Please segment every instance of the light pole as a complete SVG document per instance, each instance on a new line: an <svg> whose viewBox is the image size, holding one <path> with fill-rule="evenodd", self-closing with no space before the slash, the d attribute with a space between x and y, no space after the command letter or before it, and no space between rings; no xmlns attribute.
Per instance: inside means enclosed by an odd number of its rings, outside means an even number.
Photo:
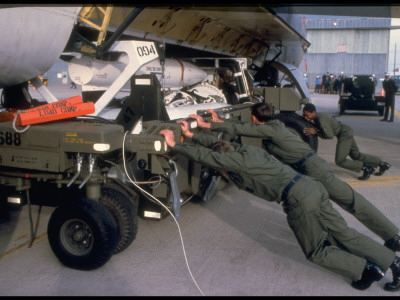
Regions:
<svg viewBox="0 0 400 300"><path fill-rule="evenodd" d="M395 43L394 58L394 62L393 75L397 74L396 73L396 49L397 43Z"/></svg>

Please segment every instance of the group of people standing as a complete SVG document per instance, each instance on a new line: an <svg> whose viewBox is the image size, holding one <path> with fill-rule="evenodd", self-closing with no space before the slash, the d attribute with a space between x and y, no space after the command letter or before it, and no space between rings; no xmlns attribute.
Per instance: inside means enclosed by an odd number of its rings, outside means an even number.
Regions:
<svg viewBox="0 0 400 300"><path fill-rule="evenodd" d="M372 204L364 197L355 191L346 183L335 176L328 162L323 159L305 142L297 135L285 127L284 123L273 118L274 110L268 103L257 103L251 107L252 123L232 120L221 120L215 112L211 110L212 119L208 122L198 115L189 115L197 121L198 127L206 129L206 133L191 132L187 121L179 120L184 141L174 136L174 131L166 129L160 131L169 147L192 160L216 169L225 179L230 181L238 188L268 201L280 203L285 213L288 225L293 232L306 258L316 264L351 280L351 286L356 289L364 290L370 287L374 282L382 279L389 268L392 272L393 280L385 284L384 289L388 291L400 291L400 259L396 254L400 249L399 228L389 220ZM331 200L336 202L340 207L348 212L384 241L383 245L349 227L341 215L332 205ZM219 139L217 135L207 134L207 130L221 132L233 135L262 138L263 148ZM307 119L314 122L317 133L340 132L341 124L334 124L335 128L328 128L331 124L330 120L319 122L319 127L316 121L324 117L314 111L310 114L303 114ZM390 168L389 164L376 157L358 154L366 158L380 170L374 175L381 175ZM350 132L345 145L355 146ZM364 170L364 176L368 177L373 172ZM364 162L361 167L357 164L357 171L363 170Z"/></svg>
<svg viewBox="0 0 400 300"><path fill-rule="evenodd" d="M316 76L314 93L337 94L339 93L343 83L345 77L342 71L338 76L337 76L328 72L322 76L322 78L318 75Z"/></svg>
<svg viewBox="0 0 400 300"><path fill-rule="evenodd" d="M326 72L326 74L322 75L322 79L318 74L315 79L315 83L314 94L337 94L339 93L342 86L343 81L345 77L343 73L342 71L338 76L337 76L333 74L329 74L329 72Z"/></svg>

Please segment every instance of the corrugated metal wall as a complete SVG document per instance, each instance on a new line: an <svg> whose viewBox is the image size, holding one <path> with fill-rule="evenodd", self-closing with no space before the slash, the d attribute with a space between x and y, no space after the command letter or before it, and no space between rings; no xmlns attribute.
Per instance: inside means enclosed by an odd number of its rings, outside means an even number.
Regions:
<svg viewBox="0 0 400 300"><path fill-rule="evenodd" d="M304 57L303 63L299 67L302 72L307 74L309 81L309 86L312 90L315 85L315 79L317 75L321 76L327 72L337 76L343 71L345 76L350 76L358 74L375 74L378 79L383 78L387 69L387 65L390 37L390 19L378 18L361 18L357 19L349 19L341 20L331 19L327 20L319 19L306 20L307 38L311 45Z"/></svg>
<svg viewBox="0 0 400 300"><path fill-rule="evenodd" d="M341 28L350 29L365 29L388 28L391 23L391 19L389 18L358 17L350 16L338 16L310 15L306 15L306 28L311 30L314 29L343 29Z"/></svg>
<svg viewBox="0 0 400 300"><path fill-rule="evenodd" d="M375 74L379 79L379 76L383 76L385 72L386 60L386 54L356 54L348 53L326 54L321 53L321 54L315 53L317 54L306 54L305 58L307 62L307 74L311 83L310 77L314 77L318 74L321 75L327 72L331 74L338 75L342 72L344 72L345 76L351 76L357 74Z"/></svg>
<svg viewBox="0 0 400 300"><path fill-rule="evenodd" d="M376 30L355 29L347 30L341 29L339 30L307 30L307 40L310 41L311 45L308 49L308 53L337 53L340 51L344 51L348 53L376 53L380 54L388 52L389 40L389 29L374 29ZM345 48L340 48L339 45L345 45Z"/></svg>

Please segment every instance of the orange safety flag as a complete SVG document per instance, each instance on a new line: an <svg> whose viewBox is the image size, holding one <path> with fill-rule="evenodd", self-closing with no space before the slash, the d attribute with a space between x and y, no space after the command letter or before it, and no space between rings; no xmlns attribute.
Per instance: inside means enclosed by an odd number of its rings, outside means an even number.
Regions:
<svg viewBox="0 0 400 300"><path fill-rule="evenodd" d="M77 95L79 96L75 96L61 100L57 101L47 104L45 104L28 109L23 110L26 112L31 112L40 110L51 109L62 107L65 107L69 105L74 105L78 104L83 103L81 96Z"/></svg>
<svg viewBox="0 0 400 300"><path fill-rule="evenodd" d="M38 110L20 113L17 117L16 124L18 126L22 126L41 123L74 117L94 113L95 111L95 107L93 102L88 102L86 103L82 103L52 108L49 109L48 107Z"/></svg>
<svg viewBox="0 0 400 300"><path fill-rule="evenodd" d="M78 95L79 96L75 96L54 102L48 104L44 104L39 106L23 110L19 110L23 112L20 113L32 112L42 110L46 110L55 108L60 107L65 107L69 105L75 105L83 103L82 97ZM0 115L0 122L9 121L13 121L17 113L18 109L12 108L8 108L5 112L1 112Z"/></svg>
<svg viewBox="0 0 400 300"><path fill-rule="evenodd" d="M8 109L5 111L0 113L0 122L11 121L13 120L17 112L17 109Z"/></svg>

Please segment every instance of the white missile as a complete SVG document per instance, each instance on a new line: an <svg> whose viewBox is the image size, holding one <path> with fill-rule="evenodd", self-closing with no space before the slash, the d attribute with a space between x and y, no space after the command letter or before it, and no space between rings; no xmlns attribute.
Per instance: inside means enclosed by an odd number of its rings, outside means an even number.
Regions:
<svg viewBox="0 0 400 300"><path fill-rule="evenodd" d="M89 56L85 55L78 55L69 61L68 66L68 72L71 79L77 84L84 86L88 85L97 87L101 89L105 89L109 87L114 81L122 72L126 66L125 59L124 59L126 55L121 55L118 61L107 61L99 60Z"/></svg>
<svg viewBox="0 0 400 300"><path fill-rule="evenodd" d="M156 74L158 79L164 88L180 88L192 85L202 81L207 78L207 73L200 68L190 63L186 62L176 59L167 59L165 60L164 71L163 70L159 60L154 60L143 66L136 72L137 75L148 74ZM164 77L161 76L164 74Z"/></svg>
<svg viewBox="0 0 400 300"><path fill-rule="evenodd" d="M117 61L108 61L100 60L84 55L79 55L70 60L68 71L71 78L76 84L82 85L83 91L85 86L96 87L99 89L106 89L115 81L125 68L127 59L126 54L121 54ZM174 59L167 58L163 68L158 60L154 60L144 65L135 73L136 75L151 74L155 74L160 82L163 88L180 88L194 84L206 79L207 73L200 68L190 63Z"/></svg>

